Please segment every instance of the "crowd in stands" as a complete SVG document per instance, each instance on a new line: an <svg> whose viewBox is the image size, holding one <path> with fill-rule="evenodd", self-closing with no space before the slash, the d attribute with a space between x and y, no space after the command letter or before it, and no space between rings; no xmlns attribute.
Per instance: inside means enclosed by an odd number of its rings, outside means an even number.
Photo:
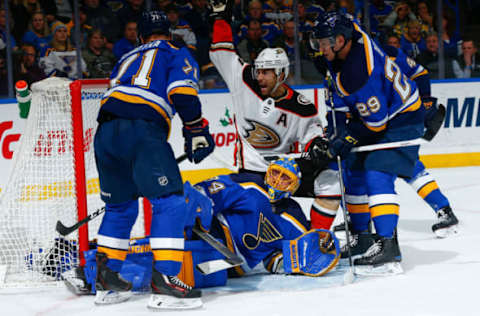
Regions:
<svg viewBox="0 0 480 316"><path fill-rule="evenodd" d="M10 14L10 43L13 50L13 81L24 79L29 84L50 76L59 76L73 78L108 78L117 60L124 54L139 45L137 25L146 6L145 0L79 0L79 26L75 26L73 13L74 5L73 0L9 0L9 11L0 6L0 95L7 95L6 64L5 60L7 36L6 13ZM436 0L403 0L399 1L369 0L369 21L365 21L363 0L298 0L294 9L291 0L235 0L233 26L235 43L239 54L245 61L251 63L262 49L269 47L283 47L288 54L291 64L289 83L294 84L318 83L323 80L309 58L308 32L312 30L316 17L323 12L339 7L351 15L357 21L367 24L373 37L381 45L389 44L403 49L411 58L425 66L430 72L433 79L439 78L438 54L440 45L437 31ZM480 76L480 58L477 48L480 26L479 20L480 6L479 1L467 0L463 1L443 0L443 43L446 78L467 78ZM209 59L208 53L211 35L208 0L152 0L148 4L153 9L163 10L171 23L171 32L174 40L185 44L197 60L201 70L200 84L203 89L225 88L225 84ZM295 41L298 37L300 65L295 65ZM81 50L81 65L77 68L76 45L77 41ZM296 68L301 70L301 82L294 82ZM294 25L294 10L298 12L298 28Z"/></svg>

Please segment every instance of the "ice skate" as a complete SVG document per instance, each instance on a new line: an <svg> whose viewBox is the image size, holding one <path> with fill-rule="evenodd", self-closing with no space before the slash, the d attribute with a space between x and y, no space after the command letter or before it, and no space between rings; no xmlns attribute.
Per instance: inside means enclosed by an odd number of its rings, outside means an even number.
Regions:
<svg viewBox="0 0 480 316"><path fill-rule="evenodd" d="M374 241L372 234L366 232L362 233L356 234L350 236L350 250L352 258L357 258L364 254L369 248L369 247L373 245ZM348 249L346 244L341 247L341 258L348 258Z"/></svg>
<svg viewBox="0 0 480 316"><path fill-rule="evenodd" d="M377 241L373 244L361 258L355 259L354 263L355 269L355 274L373 276L377 276L394 275L403 273L403 270L400 264L401 260L401 253L396 238L391 238L379 237Z"/></svg>
<svg viewBox="0 0 480 316"><path fill-rule="evenodd" d="M148 303L148 308L154 310L175 309L173 310L182 309L192 309L199 308L203 306L201 299L201 291L194 289L175 276L168 276L159 272L154 269L152 275L152 280L151 284L152 290L152 294Z"/></svg>
<svg viewBox="0 0 480 316"><path fill-rule="evenodd" d="M132 284L124 279L122 277L118 272L113 271L105 265L109 258L103 253L97 253L96 257L97 261L97 275L95 287L96 291L95 304L100 305L113 304L122 302L128 300L133 294L131 290L132 288Z"/></svg>
<svg viewBox="0 0 480 316"><path fill-rule="evenodd" d="M450 206L440 209L437 213L437 219L436 223L432 226L432 230L438 238L444 238L454 234L458 233L458 220L454 214Z"/></svg>

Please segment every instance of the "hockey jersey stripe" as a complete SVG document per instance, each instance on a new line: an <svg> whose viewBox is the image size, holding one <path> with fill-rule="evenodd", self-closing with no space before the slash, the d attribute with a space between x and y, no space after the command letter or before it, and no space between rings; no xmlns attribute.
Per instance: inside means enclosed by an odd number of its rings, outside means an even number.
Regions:
<svg viewBox="0 0 480 316"><path fill-rule="evenodd" d="M418 195L422 197L423 199L433 191L437 189L439 189L438 184L435 182L437 181L432 181L423 186L419 191L418 189Z"/></svg>
<svg viewBox="0 0 480 316"><path fill-rule="evenodd" d="M109 259L114 259L124 261L126 258L127 254L127 250L112 249L107 247L98 246L97 248L97 252L101 253L105 253Z"/></svg>
<svg viewBox="0 0 480 316"><path fill-rule="evenodd" d="M307 230L296 218L287 213L282 213L281 216L283 218L289 222L302 233L306 232Z"/></svg>
<svg viewBox="0 0 480 316"><path fill-rule="evenodd" d="M363 204L352 204L346 203L346 206L349 213L356 214L365 213L369 213L370 211L369 205L367 203Z"/></svg>
<svg viewBox="0 0 480 316"><path fill-rule="evenodd" d="M387 204L394 204L399 205L398 198L399 197L395 194L377 194L369 196L369 203L370 207L373 207L378 205Z"/></svg>
<svg viewBox="0 0 480 316"><path fill-rule="evenodd" d="M111 248L128 250L129 246L129 239L124 239L118 238L102 235L99 234L97 238L97 244L100 246L105 246Z"/></svg>
<svg viewBox="0 0 480 316"><path fill-rule="evenodd" d="M153 256L155 261L172 261L183 262L184 252L183 250L158 250L152 249Z"/></svg>
<svg viewBox="0 0 480 316"><path fill-rule="evenodd" d="M399 215L399 205L395 204L385 204L383 205L378 205L370 208L370 211L372 218L385 215Z"/></svg>
<svg viewBox="0 0 480 316"><path fill-rule="evenodd" d="M153 250L154 249L184 249L184 239L182 238L167 238L151 237L150 240L150 244Z"/></svg>
<svg viewBox="0 0 480 316"><path fill-rule="evenodd" d="M368 69L368 75L370 76L373 71L374 65L374 60L373 49L372 44L369 39L365 32L355 23L353 23L355 30L361 33L363 39L363 43L365 52L367 69Z"/></svg>

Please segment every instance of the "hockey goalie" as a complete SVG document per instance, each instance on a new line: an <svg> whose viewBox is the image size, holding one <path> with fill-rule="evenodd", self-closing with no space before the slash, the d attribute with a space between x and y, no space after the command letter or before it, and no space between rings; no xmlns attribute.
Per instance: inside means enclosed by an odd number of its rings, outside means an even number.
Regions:
<svg viewBox="0 0 480 316"><path fill-rule="evenodd" d="M309 223L299 205L290 196L300 185L299 168L294 159L280 159L270 164L264 182L256 182L239 174L223 175L204 181L192 186L187 182L184 186L184 194L189 209L187 223L185 227L185 245L184 262L179 278L188 285L197 288L226 285L227 277L238 277L246 274L258 265L263 263L264 268L271 273L296 274L310 276L321 276L332 270L338 263L340 252L339 243L333 233L327 230L309 230ZM131 288L135 291L148 291L150 286L152 256L147 241L136 240L131 243L129 254L123 265L121 275L132 284ZM222 260L223 256L206 243L198 239L191 229L196 226L208 232L223 243L233 252L242 258L243 264L205 275L194 269L197 264ZM64 274L66 284L70 290L79 295L95 293L95 283L98 278L96 274L95 249L86 253L87 262L86 266ZM129 296L121 295L123 301ZM117 303L116 299L107 303Z"/></svg>

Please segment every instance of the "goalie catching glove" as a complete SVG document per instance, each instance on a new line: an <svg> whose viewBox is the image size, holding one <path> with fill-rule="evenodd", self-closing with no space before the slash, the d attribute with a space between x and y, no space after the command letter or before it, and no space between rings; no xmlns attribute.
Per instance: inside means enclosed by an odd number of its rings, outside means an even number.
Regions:
<svg viewBox="0 0 480 316"><path fill-rule="evenodd" d="M211 153L214 151L215 145L213 138L209 132L209 124L207 120L202 118L192 123L184 123L184 126L182 130L185 141L185 152L190 162L199 163Z"/></svg>
<svg viewBox="0 0 480 316"><path fill-rule="evenodd" d="M339 242L335 236L331 231L320 229L315 229L305 233L294 240L286 241L282 241L283 251L283 262L284 272L288 274L301 274L311 276L321 276L332 270L338 263L340 256Z"/></svg>

